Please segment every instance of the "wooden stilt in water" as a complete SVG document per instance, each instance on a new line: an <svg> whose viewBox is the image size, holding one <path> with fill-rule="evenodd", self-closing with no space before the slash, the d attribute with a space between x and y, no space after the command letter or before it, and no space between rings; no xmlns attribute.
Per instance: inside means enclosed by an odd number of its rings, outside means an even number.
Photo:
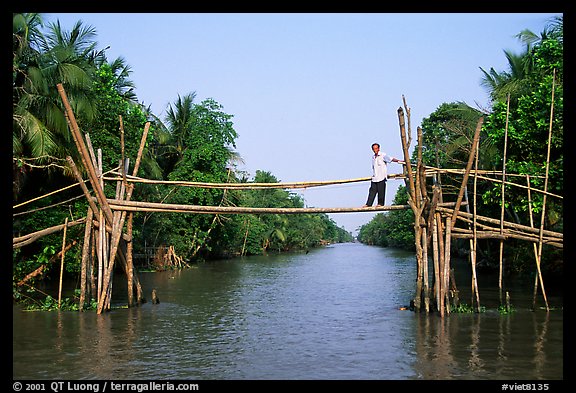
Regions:
<svg viewBox="0 0 576 393"><path fill-rule="evenodd" d="M62 245L61 256L60 277L59 282L58 303L58 309L60 309L61 305L62 285L63 281L64 265L65 256L66 244L66 237L67 231L68 217L66 217L64 225L63 240Z"/></svg>
<svg viewBox="0 0 576 393"><path fill-rule="evenodd" d="M445 227L446 229L445 241L444 268L444 300L447 313L450 313L450 292L449 288L450 278L450 261L451 233L451 217L446 217L446 223Z"/></svg>
<svg viewBox="0 0 576 393"><path fill-rule="evenodd" d="M434 286L433 284L434 292L434 296L437 310L440 310L440 289L439 262L438 239L438 228L436 220L432 216L431 220L433 220L432 226L433 226L432 246L433 250L433 256L434 278Z"/></svg>
<svg viewBox="0 0 576 393"><path fill-rule="evenodd" d="M473 235L469 238L470 252L470 260L472 276L471 279L471 302L472 308L476 302L478 312L480 309L479 292L478 290L476 272L476 239L475 220L473 224L469 223L469 228ZM469 204L468 191L466 187L465 192L466 208L469 214ZM476 215L472 214L472 218L474 219Z"/></svg>
<svg viewBox="0 0 576 393"><path fill-rule="evenodd" d="M439 274L438 275L440 280L439 284L440 290L439 294L440 296L439 301L440 299L439 309L443 317L445 309L445 299L447 295L447 288L445 284L446 283L445 270L445 255L444 234L444 230L440 213L435 213L435 219L437 224L438 246L438 254L439 262L438 266L439 270Z"/></svg>
<svg viewBox="0 0 576 393"><path fill-rule="evenodd" d="M536 271L534 285L533 298L532 309L535 310L536 308L536 301L538 289L538 285L539 281L543 282L542 278L538 248L537 244L533 242L533 250L536 263ZM533 227L533 221L532 204L530 188L530 179L529 175L526 175L528 187L528 200L530 223L531 227ZM546 294L543 289L543 297L548 310Z"/></svg>
<svg viewBox="0 0 576 393"><path fill-rule="evenodd" d="M426 313L430 312L430 306L429 279L428 274L429 276L428 263L429 265L428 248L428 243L427 228L425 225L422 229L422 247L423 251L422 266L422 283L423 287L421 292L424 299L424 308Z"/></svg>
<svg viewBox="0 0 576 393"><path fill-rule="evenodd" d="M544 284L541 273L540 265L542 260L542 252L543 244L542 240L544 228L547 197L546 193L548 188L549 170L551 146L552 129L553 121L554 107L555 85L556 69L554 69L553 74L551 98L549 129L547 149L546 167L545 171L544 192L542 205L538 251L537 263L539 274L540 284L545 302L546 311L549 311L549 307L545 291Z"/></svg>
<svg viewBox="0 0 576 393"><path fill-rule="evenodd" d="M501 196L501 206L500 229L500 233L503 234L504 229L505 193L506 171L506 163L508 132L509 111L510 99L510 94L508 94L507 99L507 106L505 128L504 142L503 163L502 175ZM503 277L503 253L504 241L502 238L499 243L499 293L500 305L502 305Z"/></svg>
<svg viewBox="0 0 576 393"><path fill-rule="evenodd" d="M82 253L81 266L80 289L79 307L79 311L83 311L86 300L88 292L87 283L87 273L89 269L90 256L91 244L92 233L93 219L93 212L91 208L88 208L87 214Z"/></svg>

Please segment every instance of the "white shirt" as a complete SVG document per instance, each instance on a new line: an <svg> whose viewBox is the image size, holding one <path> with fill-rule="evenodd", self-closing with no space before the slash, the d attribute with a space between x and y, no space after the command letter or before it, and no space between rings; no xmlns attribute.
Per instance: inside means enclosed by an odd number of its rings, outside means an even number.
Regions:
<svg viewBox="0 0 576 393"><path fill-rule="evenodd" d="M393 159L385 153L380 152L376 155L372 155L372 165L373 173L371 181L374 182L379 182L383 180L387 179L387 163L390 163Z"/></svg>

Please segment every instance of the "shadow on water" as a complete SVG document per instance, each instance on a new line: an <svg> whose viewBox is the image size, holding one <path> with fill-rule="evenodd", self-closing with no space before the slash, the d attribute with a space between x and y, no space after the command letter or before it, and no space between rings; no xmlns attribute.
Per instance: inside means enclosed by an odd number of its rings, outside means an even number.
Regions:
<svg viewBox="0 0 576 393"><path fill-rule="evenodd" d="M531 311L523 305L531 300L531 293L522 297L514 293L516 312L502 316L494 308L478 314L451 314L446 318L400 310L413 296L415 288L414 257L411 253L356 244L342 244L302 253L262 256L206 263L187 270L139 274L146 296L156 287L161 304L147 303L139 307L115 310L101 315L90 312L24 312L15 306L13 312L13 378L18 379L94 379L297 380L396 380L563 379L563 311ZM489 303L497 290L483 287L480 293ZM121 297L122 285L119 279L116 288ZM462 284L461 297L467 291Z"/></svg>

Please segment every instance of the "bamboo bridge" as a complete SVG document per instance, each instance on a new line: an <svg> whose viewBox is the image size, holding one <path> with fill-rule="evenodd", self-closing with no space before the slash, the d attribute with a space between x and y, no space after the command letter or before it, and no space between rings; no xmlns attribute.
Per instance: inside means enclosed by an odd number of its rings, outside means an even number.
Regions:
<svg viewBox="0 0 576 393"><path fill-rule="evenodd" d="M404 180L409 193L408 204L367 207L262 208L227 206L204 206L132 201L131 197L136 183L171 184L175 186L232 189L254 189L275 188L288 189L320 187L329 185L371 181L369 177L344 180L279 183L213 183L149 180L137 176L150 124L146 122L132 174L127 173L129 161L124 155L124 132L120 116L120 129L122 156L120 165L107 173L102 173L102 159L95 154L88 134L82 136L62 84L58 84L58 91L64 104L69 127L89 178L84 180L71 156L67 160L89 204L86 217L13 239L13 248L28 244L42 236L64 230L64 241L61 254L63 264L66 228L76 225L85 225L82 247L80 290L80 311L89 295L90 277L97 282L98 314L110 309L112 274L116 262L120 263L126 274L128 286L128 307L143 302L142 289L132 260L132 222L134 212L153 212L224 215L229 214L294 214L376 212L410 209L414 212L417 280L415 297L412 301L415 311L429 312L436 311L442 316L450 312L450 304L457 299L457 291L450 267L450 245L452 237L469 239L472 276L472 289L476 310L480 312L480 302L476 276L477 239L500 239L500 298L502 304L502 246L506 239L515 238L533 243L537 274L535 288L540 288L547 310L549 309L540 268L543 244L563 248L563 234L543 229L546 196L562 198L547 191L548 164L546 170L545 190L537 190L530 187L529 177L525 175L528 185L524 186L507 181L505 172L484 171L477 168L478 144L483 118L478 121L466 168L461 170L436 168L422 165L422 129L418 127L417 162L413 164L408 151L411 138L406 129L405 109L409 118L410 112L406 104L398 109L399 125L404 155L403 174L391 174L389 178ZM502 184L502 206L504 206L504 184L527 188L529 200L532 191L544 193L544 205L540 227L535 227L530 209L530 226L504 221L504 209L499 219L476 215L476 180L483 177ZM443 202L440 174L463 176L456 200L452 202ZM107 198L103 191L104 180L116 181L116 198ZM468 178L474 177L474 201L468 201ZM467 228L454 226L458 220ZM95 197L91 195L87 183L92 187ZM426 185L429 178L433 180L431 185ZM548 143L548 163L550 143ZM467 211L460 210L463 205Z"/></svg>

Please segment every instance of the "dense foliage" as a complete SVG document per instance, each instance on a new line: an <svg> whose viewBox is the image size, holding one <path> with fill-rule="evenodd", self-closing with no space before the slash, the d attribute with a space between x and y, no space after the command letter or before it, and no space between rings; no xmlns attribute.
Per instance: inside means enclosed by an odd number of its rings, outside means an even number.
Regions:
<svg viewBox="0 0 576 393"><path fill-rule="evenodd" d="M387 247L401 248L411 250L415 250L414 221L414 215L411 209L410 208L403 210L394 210L384 213L377 214L371 221L360 228L358 236L359 241L366 244ZM393 201L393 205L408 205L408 192L405 186L400 186L397 191Z"/></svg>

